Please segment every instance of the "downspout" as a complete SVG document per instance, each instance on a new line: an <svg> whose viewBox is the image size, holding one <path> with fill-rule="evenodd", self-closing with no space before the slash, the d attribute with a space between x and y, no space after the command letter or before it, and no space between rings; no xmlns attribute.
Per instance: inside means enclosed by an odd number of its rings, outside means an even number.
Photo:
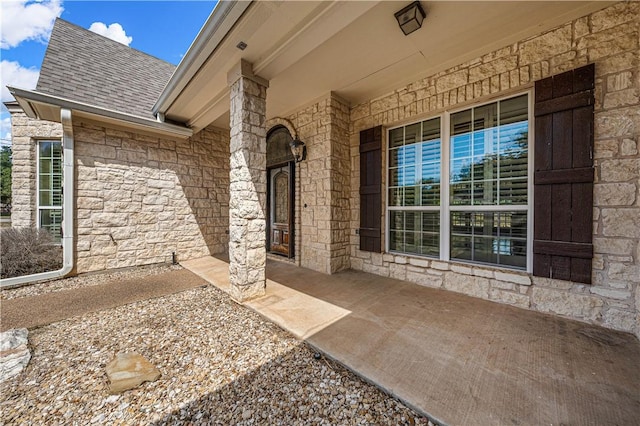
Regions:
<svg viewBox="0 0 640 426"><path fill-rule="evenodd" d="M61 120L63 131L62 148L63 146L63 207L62 232L63 264L62 268L58 270L17 277L8 278L0 280L0 288L16 287L40 281L54 279L64 277L72 271L74 263L73 253L74 245L74 224L73 220L74 212L74 180L75 176L74 171L74 144L71 109L61 109Z"/></svg>

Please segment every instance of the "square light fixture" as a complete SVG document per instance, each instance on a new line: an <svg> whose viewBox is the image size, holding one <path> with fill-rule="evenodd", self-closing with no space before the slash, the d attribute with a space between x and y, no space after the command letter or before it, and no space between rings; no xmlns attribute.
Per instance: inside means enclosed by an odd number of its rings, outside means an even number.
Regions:
<svg viewBox="0 0 640 426"><path fill-rule="evenodd" d="M414 2L394 14L401 29L405 35L408 35L420 28L426 15L419 1L414 1Z"/></svg>

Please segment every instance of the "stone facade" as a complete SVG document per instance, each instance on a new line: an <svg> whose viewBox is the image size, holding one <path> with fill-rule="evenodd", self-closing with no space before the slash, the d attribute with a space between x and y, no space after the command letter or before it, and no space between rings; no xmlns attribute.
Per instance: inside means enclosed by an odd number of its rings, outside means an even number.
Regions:
<svg viewBox="0 0 640 426"><path fill-rule="evenodd" d="M351 229L357 229L359 221L359 162L358 139L360 131L378 125L389 127L438 115L446 110L530 89L536 80L590 63L595 63L596 75L595 138L594 238L593 286L556 280L542 279L518 272L400 255L367 253L358 250L358 235L351 234L351 268L410 281L423 285L464 293L476 297L599 324L611 328L633 332L640 336L639 290L640 274L640 158L638 147L640 136L640 77L639 66L640 2L622 2L539 35L502 48L432 76L424 78L376 99L354 106L351 110Z"/></svg>
<svg viewBox="0 0 640 426"><path fill-rule="evenodd" d="M37 153L37 140L62 140L62 127L60 123L44 121L30 118L20 109L11 108L12 136L12 156L13 160L12 183L12 210L11 217L12 227L21 228L32 228L37 226L37 201L36 197Z"/></svg>
<svg viewBox="0 0 640 426"><path fill-rule="evenodd" d="M333 273L349 268L349 228L350 180L348 122L349 124L349 108L346 103L334 94L330 94L325 98L286 117L293 123L299 138L307 145L307 159L297 165L296 208L300 224L296 226L296 256L300 266L326 273Z"/></svg>
<svg viewBox="0 0 640 426"><path fill-rule="evenodd" d="M81 273L109 269L170 262L175 251L178 261L226 251L228 245L229 165L229 138L227 130L208 128L188 139L168 139L119 130L91 122L73 121L75 149L76 177L75 190L76 199L75 220L76 273ZM12 130L14 157L12 223L14 227L36 227L36 153L37 139L62 139L61 124L27 118L24 112L12 112Z"/></svg>
<svg viewBox="0 0 640 426"><path fill-rule="evenodd" d="M78 273L172 261L174 251L179 261L227 251L228 239L229 138L226 130L208 128L188 139L168 139L109 128L95 123L74 121L73 127L75 143L76 179L76 243L77 255L76 268Z"/></svg>
<svg viewBox="0 0 640 426"><path fill-rule="evenodd" d="M266 164L266 133L265 120L267 82L253 75L249 64L241 62L239 72L229 76L230 92L230 117L231 131L230 150L231 156L229 222L230 235L229 250L229 273L232 296L240 302L264 294L266 283L265 267L266 263L266 195L267 191Z"/></svg>
<svg viewBox="0 0 640 426"><path fill-rule="evenodd" d="M82 272L169 261L174 251L180 260L229 250L235 297L240 300L260 294L264 290L266 178L266 129L281 122L292 123L297 135L307 145L307 159L296 165L295 263L326 274L352 268L537 311L554 314L640 334L640 94L640 2L621 2L541 34L496 50L439 73L421 79L375 99L351 107L333 93L284 117L265 122L266 83L256 76L239 74L230 75L231 97L231 132L209 127L188 140L166 139L117 130L90 122L75 122L77 193L77 272ZM593 62L596 70L594 224L593 286L535 277L524 272L397 254L359 251L359 131L379 125L390 127L430 118L446 111L532 89L534 81ZM14 113L14 224L32 227L35 217L35 138L61 136L60 124L38 122Z"/></svg>

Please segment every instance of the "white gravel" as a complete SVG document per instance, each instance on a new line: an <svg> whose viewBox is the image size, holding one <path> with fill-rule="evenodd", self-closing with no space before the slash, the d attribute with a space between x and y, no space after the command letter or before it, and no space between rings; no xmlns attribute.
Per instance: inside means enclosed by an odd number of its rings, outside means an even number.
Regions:
<svg viewBox="0 0 640 426"><path fill-rule="evenodd" d="M399 402L337 364L325 359L315 360L313 351L304 344L257 314L235 303L215 287L209 286L66 320L30 331L30 345L34 356L25 372L3 384L0 399L0 424L127 424L211 424L278 425L433 424ZM117 396L109 396L105 366L119 351L135 351L146 357L161 370L162 378ZM4 297L19 290L3 291ZM90 285L73 281L73 286ZM128 271L127 278L138 271Z"/></svg>

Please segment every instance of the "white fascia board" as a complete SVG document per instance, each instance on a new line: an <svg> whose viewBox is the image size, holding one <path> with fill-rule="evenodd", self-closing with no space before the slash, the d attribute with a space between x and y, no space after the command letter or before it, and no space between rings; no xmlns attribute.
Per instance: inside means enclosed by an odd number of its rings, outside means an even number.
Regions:
<svg viewBox="0 0 640 426"><path fill-rule="evenodd" d="M137 128L147 131L174 136L182 138L187 138L193 136L193 131L189 128L163 122L120 112L50 95L39 92L16 88L12 87L8 87L9 91L16 99L27 115L34 118L40 118L37 113L37 104L41 104L57 108L70 110L84 113L83 115L91 117L97 121L105 121L111 123L116 123L126 127Z"/></svg>
<svg viewBox="0 0 640 426"><path fill-rule="evenodd" d="M244 13L250 6L253 1L219 1L172 75L152 109L153 114L165 113L181 92L211 55L216 50Z"/></svg>

